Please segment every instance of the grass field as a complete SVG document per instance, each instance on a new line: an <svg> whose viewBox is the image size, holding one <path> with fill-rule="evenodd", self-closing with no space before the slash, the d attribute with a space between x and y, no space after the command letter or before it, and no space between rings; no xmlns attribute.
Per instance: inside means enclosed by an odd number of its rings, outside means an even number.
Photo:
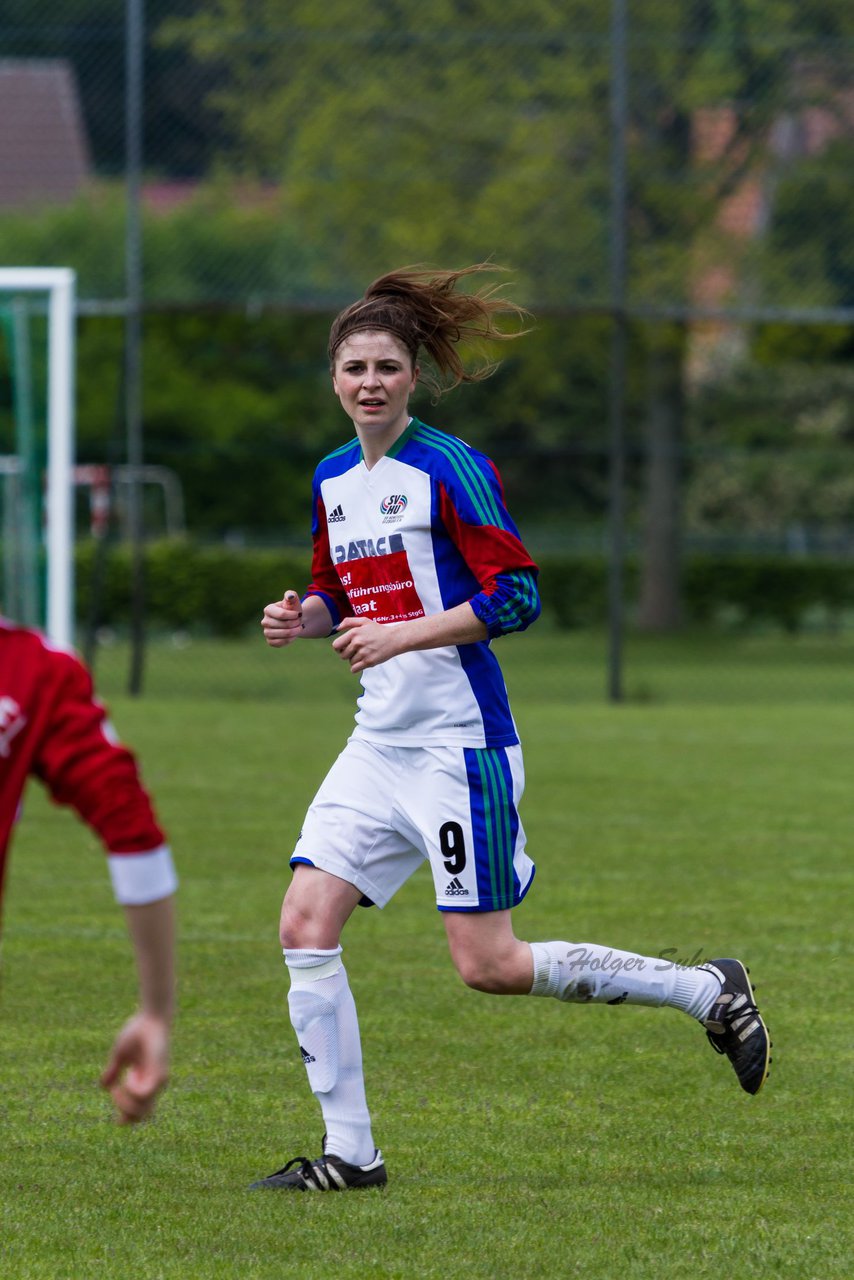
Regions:
<svg viewBox="0 0 854 1280"><path fill-rule="evenodd" d="M187 1280L231 1278L522 1280L585 1278L804 1277L816 1280L850 1277L850 1005L844 939L850 924L854 641L849 637L727 637L629 642L625 706L607 706L602 637L542 633L502 642L501 652L526 750L528 781L523 814L539 876L516 921L521 936L589 941L680 958L736 954L750 964L776 1044L770 1083L758 1099L748 1098L695 1024L671 1010L563 1006L554 1001L490 998L465 989L451 970L426 871L419 872L385 912L359 912L346 937L346 959L360 1012L370 1101L391 1179L386 1192L338 1196L247 1194L246 1184L296 1154L317 1154L321 1126L289 1028L276 924L287 861L306 803L351 724L354 682L321 643L278 655L257 642L153 648L144 700L121 694L128 657L120 647L100 654L98 679L122 735L135 746L170 832L181 874L181 995L172 1081L154 1123L134 1132L114 1127L96 1079L114 1029L134 1002L128 947L95 842L72 816L49 805L34 784L15 846L5 909L0 1055L0 1276Z"/></svg>

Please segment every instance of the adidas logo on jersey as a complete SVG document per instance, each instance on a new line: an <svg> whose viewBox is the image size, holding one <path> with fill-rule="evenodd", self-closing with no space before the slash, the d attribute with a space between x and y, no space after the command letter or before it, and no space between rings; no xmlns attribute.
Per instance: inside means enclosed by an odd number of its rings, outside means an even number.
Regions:
<svg viewBox="0 0 854 1280"><path fill-rule="evenodd" d="M463 886L459 878L455 877L448 885L445 890L445 896L469 896L469 890Z"/></svg>
<svg viewBox="0 0 854 1280"><path fill-rule="evenodd" d="M303 1063L306 1065L316 1062L316 1058L311 1054L301 1045L299 1047Z"/></svg>
<svg viewBox="0 0 854 1280"><path fill-rule="evenodd" d="M344 522L345 518L342 505L338 504L328 515L327 522L330 523Z"/></svg>

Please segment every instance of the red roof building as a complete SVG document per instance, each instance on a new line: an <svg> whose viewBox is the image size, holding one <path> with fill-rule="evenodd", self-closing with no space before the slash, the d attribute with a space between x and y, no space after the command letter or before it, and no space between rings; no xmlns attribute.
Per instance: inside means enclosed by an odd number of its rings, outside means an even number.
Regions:
<svg viewBox="0 0 854 1280"><path fill-rule="evenodd" d="M47 202L63 203L74 198L90 177L91 167L84 123L73 68L66 60L32 59L0 59L0 209L24 208Z"/></svg>

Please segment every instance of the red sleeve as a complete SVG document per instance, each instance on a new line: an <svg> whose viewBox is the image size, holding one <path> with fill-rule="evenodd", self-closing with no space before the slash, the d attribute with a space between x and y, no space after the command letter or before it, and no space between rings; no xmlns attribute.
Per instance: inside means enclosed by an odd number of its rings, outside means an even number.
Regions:
<svg viewBox="0 0 854 1280"><path fill-rule="evenodd" d="M150 798L141 782L134 755L114 739L104 708L95 700L91 678L83 665L71 655L61 655L66 670L56 685L50 715L33 762L33 773L45 783L57 803L71 805L96 832L109 852L129 853L149 851L164 844L165 836L155 816Z"/></svg>
<svg viewBox="0 0 854 1280"><path fill-rule="evenodd" d="M463 558L483 589L488 590L499 575L522 569L536 570L537 566L530 556L519 538L514 526L503 528L490 524L477 524L464 521L444 484L440 483L440 518Z"/></svg>
<svg viewBox="0 0 854 1280"><path fill-rule="evenodd" d="M440 514L446 530L481 589L469 598L469 604L476 615L485 625L490 638L526 629L540 614L541 606L537 583L537 567L525 549L512 522L506 512L503 526L465 522L444 486L440 484Z"/></svg>
<svg viewBox="0 0 854 1280"><path fill-rule="evenodd" d="M321 595L329 610L335 627L343 617L352 615L353 610L338 573L332 561L325 506L319 494L316 499L315 518L313 522L313 530L312 581L306 593Z"/></svg>

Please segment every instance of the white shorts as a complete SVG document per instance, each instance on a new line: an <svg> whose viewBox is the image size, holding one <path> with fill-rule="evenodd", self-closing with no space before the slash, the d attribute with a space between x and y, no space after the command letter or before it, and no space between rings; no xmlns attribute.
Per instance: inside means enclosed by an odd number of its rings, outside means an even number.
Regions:
<svg viewBox="0 0 854 1280"><path fill-rule="evenodd" d="M351 738L327 775L310 806L290 864L305 863L334 874L359 888L368 905L384 906L424 860L430 860L439 911L495 911L513 907L525 896L534 875L534 865L525 852L525 837L517 807L525 784L521 747L479 749L447 746L399 748Z"/></svg>

